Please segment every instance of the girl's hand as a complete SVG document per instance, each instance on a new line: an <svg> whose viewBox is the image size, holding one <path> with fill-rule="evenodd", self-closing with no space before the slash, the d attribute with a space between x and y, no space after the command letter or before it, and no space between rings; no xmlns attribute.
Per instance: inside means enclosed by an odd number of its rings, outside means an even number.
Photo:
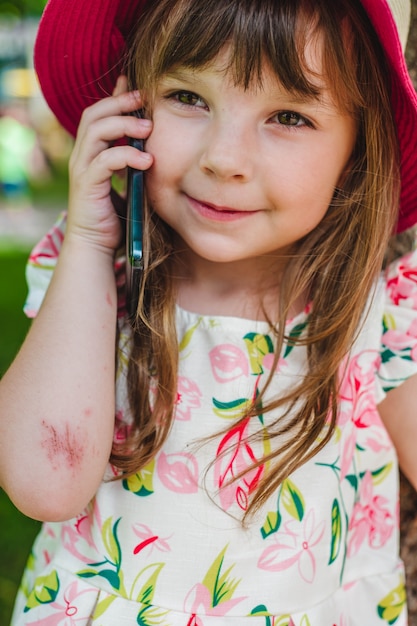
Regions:
<svg viewBox="0 0 417 626"><path fill-rule="evenodd" d="M70 181L68 215L66 238L74 235L112 255L120 243L121 235L121 224L110 198L111 178L114 173L124 169L128 166L143 170L148 169L152 163L152 156L129 145L113 145L120 139L126 136L137 138L146 139L151 131L151 121L144 119L139 119L129 114L141 107L142 103L138 92L127 92L127 79L122 76L118 81L113 95L98 102L84 111L78 131L76 140L69 164Z"/></svg>

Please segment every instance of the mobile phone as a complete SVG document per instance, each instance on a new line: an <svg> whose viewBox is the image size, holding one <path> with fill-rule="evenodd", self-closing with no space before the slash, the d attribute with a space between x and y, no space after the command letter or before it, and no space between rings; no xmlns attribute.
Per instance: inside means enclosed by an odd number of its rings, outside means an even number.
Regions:
<svg viewBox="0 0 417 626"><path fill-rule="evenodd" d="M143 269L143 216L144 194L144 176L143 171L134 169L129 167L127 170L127 181L126 202L127 206L126 217L126 300L127 312L130 319L134 320L137 310L140 283ZM129 144L140 150L144 150L144 144L143 140L128 138ZM138 117L142 117L141 111L137 111L133 114Z"/></svg>

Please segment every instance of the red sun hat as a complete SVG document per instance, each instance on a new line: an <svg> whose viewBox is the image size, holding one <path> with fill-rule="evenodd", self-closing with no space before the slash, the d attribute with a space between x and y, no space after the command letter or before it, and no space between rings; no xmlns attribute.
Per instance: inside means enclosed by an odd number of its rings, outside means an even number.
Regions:
<svg viewBox="0 0 417 626"><path fill-rule="evenodd" d="M83 110L96 101L111 94L121 70L126 43L132 27L138 23L146 0L49 0L40 22L34 52L35 67L44 97L59 121L70 134L75 135ZM410 17L410 0L361 0L385 51L391 69L392 89L391 100L395 118L401 154L401 198L398 231L403 231L417 223L417 95L408 72L403 53L408 33Z"/></svg>

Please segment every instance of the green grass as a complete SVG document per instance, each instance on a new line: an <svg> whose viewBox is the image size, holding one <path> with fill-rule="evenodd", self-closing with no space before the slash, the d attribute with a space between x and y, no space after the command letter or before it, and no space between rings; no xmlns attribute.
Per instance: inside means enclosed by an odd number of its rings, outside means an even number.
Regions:
<svg viewBox="0 0 417 626"><path fill-rule="evenodd" d="M24 516L14 507L5 493L0 488L0 626L8 626L10 622L11 611L24 566L34 538L39 529L39 523ZM3 374L14 357L26 334L29 324L22 311L26 293L24 270L28 253L24 251L0 250L0 376ZM3 414L2 419L8 419Z"/></svg>

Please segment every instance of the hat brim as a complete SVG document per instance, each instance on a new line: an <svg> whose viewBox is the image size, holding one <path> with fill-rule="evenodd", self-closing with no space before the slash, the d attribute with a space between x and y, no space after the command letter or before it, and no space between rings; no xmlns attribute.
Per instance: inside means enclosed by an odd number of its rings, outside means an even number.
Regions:
<svg viewBox="0 0 417 626"><path fill-rule="evenodd" d="M69 133L75 136L83 110L96 101L111 94L122 68L126 45L129 34L140 18L146 0L49 0L40 22L34 53L35 68L45 99L61 124ZM392 84L392 103L401 153L401 198L398 231L402 231L417 224L417 96L406 66L396 26L387 0L361 0L384 47L391 70Z"/></svg>
<svg viewBox="0 0 417 626"><path fill-rule="evenodd" d="M83 110L98 100L111 94L121 71L127 38L131 30L140 18L146 0L90 0L81 2L77 0L53 0L47 4L40 22L34 50L34 65L45 99L61 124L71 135L75 136Z"/></svg>
<svg viewBox="0 0 417 626"><path fill-rule="evenodd" d="M396 125L401 157L401 193L400 210L397 230L401 232L417 224L417 95L408 71L396 25L390 8L386 0L361 0L364 7L384 48L391 71L391 101Z"/></svg>

